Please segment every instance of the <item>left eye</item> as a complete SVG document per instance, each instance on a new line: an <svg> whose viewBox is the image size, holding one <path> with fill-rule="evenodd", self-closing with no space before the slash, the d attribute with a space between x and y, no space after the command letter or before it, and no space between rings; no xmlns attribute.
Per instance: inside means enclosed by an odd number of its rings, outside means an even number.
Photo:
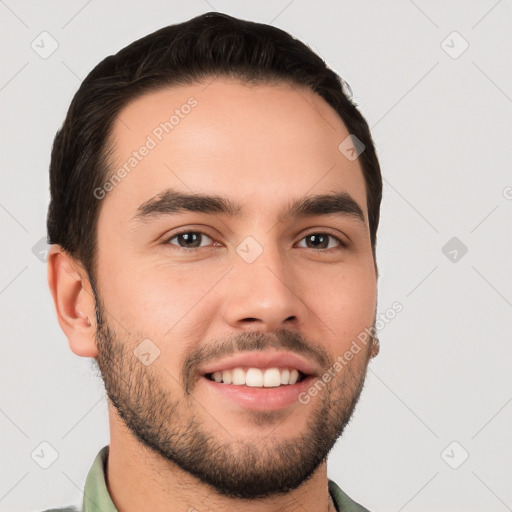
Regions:
<svg viewBox="0 0 512 512"><path fill-rule="evenodd" d="M188 231L179 233L166 240L166 243L177 246L181 249L194 249L207 246L209 244L203 245L204 238L213 241L211 237L200 231ZM339 247L343 248L347 245L336 236L326 233L311 233L302 238L300 242L306 241L306 245L305 248L314 249L322 249L327 250ZM336 242L333 246L331 242L332 239ZM176 239L178 244L171 242Z"/></svg>
<svg viewBox="0 0 512 512"><path fill-rule="evenodd" d="M339 247L344 247L347 245L338 238L333 235L326 233L310 233L301 240L309 240L310 243L306 242L306 247L314 249L331 249L337 247L329 244L329 239L335 240Z"/></svg>

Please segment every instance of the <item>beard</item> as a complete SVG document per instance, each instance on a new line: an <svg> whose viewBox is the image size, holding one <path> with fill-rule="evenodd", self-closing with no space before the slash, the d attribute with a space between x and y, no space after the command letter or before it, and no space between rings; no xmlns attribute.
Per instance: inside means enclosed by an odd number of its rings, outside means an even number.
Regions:
<svg viewBox="0 0 512 512"><path fill-rule="evenodd" d="M240 351L259 350L270 346L305 354L326 369L332 365L332 360L322 347L307 342L298 333L287 330L270 333L241 333L229 340L223 340L190 350L183 361L179 377L173 377L178 383L172 390L163 384L166 380L165 367L158 365L145 366L132 352L142 338L122 337L107 323L102 304L96 296L96 310L98 355L96 359L108 398L120 417L138 441L169 463L170 467L174 465L208 485L216 492L227 497L251 500L264 498L286 493L297 488L311 478L319 466L323 462L350 420L364 385L371 343L366 352L346 365L307 405L296 405L292 407L304 407L304 414L308 416L305 427L299 435L284 438L275 434L275 430L288 419L290 412L285 410L259 412L249 411L254 424L258 426L276 425L274 429L264 436L239 437L230 431L230 424L221 425L228 434L222 440L211 426L211 418L202 419L197 413L208 409L208 405L199 403L192 393L199 379L197 368L207 360Z"/></svg>

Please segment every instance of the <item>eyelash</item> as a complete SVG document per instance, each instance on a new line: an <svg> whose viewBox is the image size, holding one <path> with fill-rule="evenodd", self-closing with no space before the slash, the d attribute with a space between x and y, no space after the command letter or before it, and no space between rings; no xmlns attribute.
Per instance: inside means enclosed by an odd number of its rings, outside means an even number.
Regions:
<svg viewBox="0 0 512 512"><path fill-rule="evenodd" d="M191 233L204 235L209 238L214 242L216 242L211 236L206 233L202 231L196 230L184 230L179 232L175 233L168 237L163 241L163 245L169 246L173 246L173 249L189 252L200 249L204 249L205 247L188 248L180 247L176 245L170 243L170 241L179 236L185 234L191 234ZM349 246L342 240L328 231L314 231L306 234L304 237L299 240L299 242L312 235L326 235L334 239L339 243L338 247L327 249L322 249L306 248L320 252L329 253L333 251L345 249Z"/></svg>

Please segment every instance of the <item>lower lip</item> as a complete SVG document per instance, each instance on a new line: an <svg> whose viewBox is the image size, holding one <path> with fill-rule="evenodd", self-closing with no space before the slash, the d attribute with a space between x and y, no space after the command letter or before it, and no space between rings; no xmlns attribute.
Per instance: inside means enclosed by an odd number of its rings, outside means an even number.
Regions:
<svg viewBox="0 0 512 512"><path fill-rule="evenodd" d="M221 383L202 377L211 390L220 394L237 403L245 409L260 411L273 411L281 409L296 403L300 403L298 399L299 394L303 392L311 385L312 377L307 377L300 382L290 385L285 385L267 388L263 387L251 387L244 385L237 385Z"/></svg>

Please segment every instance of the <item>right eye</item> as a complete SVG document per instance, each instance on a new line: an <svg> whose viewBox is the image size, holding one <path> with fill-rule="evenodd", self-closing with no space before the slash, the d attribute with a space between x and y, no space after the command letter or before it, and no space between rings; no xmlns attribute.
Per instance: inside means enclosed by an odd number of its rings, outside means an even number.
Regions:
<svg viewBox="0 0 512 512"><path fill-rule="evenodd" d="M209 236L202 232L198 231L181 231L181 232L173 234L164 241L164 244L172 245L176 246L176 244L171 241L177 239L178 243L177 249L190 250L200 248L205 246L201 244L205 237L210 240L213 240Z"/></svg>

